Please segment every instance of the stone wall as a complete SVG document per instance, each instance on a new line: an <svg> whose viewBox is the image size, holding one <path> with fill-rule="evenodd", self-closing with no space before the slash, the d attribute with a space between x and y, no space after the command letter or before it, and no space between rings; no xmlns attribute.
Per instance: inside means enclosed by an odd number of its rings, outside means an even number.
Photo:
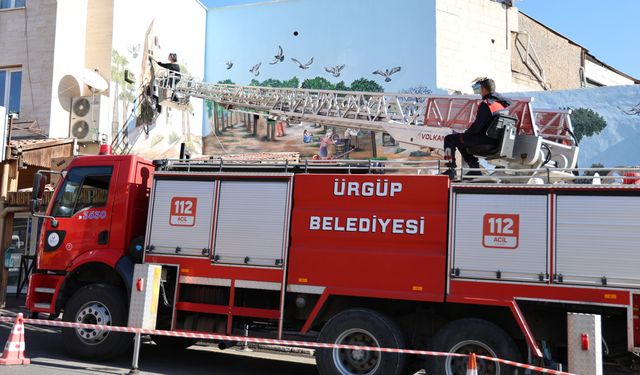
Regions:
<svg viewBox="0 0 640 375"><path fill-rule="evenodd" d="M551 30L523 13L519 13L519 31L512 34L513 51L511 62L514 85L520 85L522 90L540 90L545 88L536 78L531 69L522 62L526 59L526 49L529 40L534 49L529 48L529 61L533 63L532 55L534 50L538 60L545 74L545 80L551 90L573 89L581 87L581 78L580 71L583 48Z"/></svg>
<svg viewBox="0 0 640 375"><path fill-rule="evenodd" d="M2 51L0 55L0 69L13 67L22 69L21 100L20 117L21 121L37 121L41 128L47 132L49 127L49 119L51 107L51 101L53 62L54 55L52 47L54 43L57 7L55 1L39 0L30 0L26 2L26 8L0 9L0 43Z"/></svg>

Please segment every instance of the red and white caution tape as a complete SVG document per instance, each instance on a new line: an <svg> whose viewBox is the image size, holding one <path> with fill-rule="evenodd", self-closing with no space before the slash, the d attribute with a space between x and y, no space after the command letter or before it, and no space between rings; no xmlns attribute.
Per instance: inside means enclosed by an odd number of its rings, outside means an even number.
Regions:
<svg viewBox="0 0 640 375"><path fill-rule="evenodd" d="M51 326L69 328L78 328L102 330L129 333L138 333L146 335L158 335L198 339L245 342L274 345L301 347L327 349L336 349L359 350L394 353L417 355L434 356L459 357L468 357L466 354L433 351L375 347L351 345L285 340L240 336L232 336L208 333L202 333L182 331L173 331L102 325L90 324L60 321L36 319L24 319L24 323L29 324ZM543 368L502 359L479 355L476 355L476 358L495 362L547 374L562 375L576 375L571 373ZM12 322L16 319L8 317L0 317L0 322Z"/></svg>

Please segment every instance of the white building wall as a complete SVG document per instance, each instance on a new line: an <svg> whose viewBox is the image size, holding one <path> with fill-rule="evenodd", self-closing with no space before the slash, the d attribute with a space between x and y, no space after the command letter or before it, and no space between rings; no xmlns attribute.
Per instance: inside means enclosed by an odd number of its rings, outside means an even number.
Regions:
<svg viewBox="0 0 640 375"><path fill-rule="evenodd" d="M623 76L600 65L589 60L585 60L585 78L592 81L604 86L629 85L634 84L634 81Z"/></svg>
<svg viewBox="0 0 640 375"><path fill-rule="evenodd" d="M181 1L178 7L173 0L140 0L133 2L129 0L114 0L113 19L113 33L112 48L121 56L126 57L128 63L127 67L135 77L135 97L139 94L139 86L149 77L150 67L145 52L158 61L167 62L169 53L176 53L180 64L194 77L204 77L204 65L206 26L206 8L197 0ZM201 99L191 98L189 107L184 110L164 107L152 126L148 136L139 136L131 152L151 159L166 157L179 157L179 143L185 142L194 156L202 153L202 133L203 103ZM129 114L133 106L133 102L126 108L120 100L116 127L124 126L123 115ZM139 131L140 126L129 128L129 140ZM109 122L113 121L113 98L110 99Z"/></svg>
<svg viewBox="0 0 640 375"><path fill-rule="evenodd" d="M0 64L0 68L19 67L22 71L20 121L36 121L43 130L47 131L49 127L49 119L52 84L53 49L57 11L56 1L47 0L28 0L25 8L18 8L0 9Z"/></svg>
<svg viewBox="0 0 640 375"><path fill-rule="evenodd" d="M485 0L436 0L436 71L438 88L446 89L452 92L471 93L471 81L478 77L489 77L495 79L498 91L507 91L512 89L511 66L511 30L518 30L518 9L513 7L507 9L501 3Z"/></svg>
<svg viewBox="0 0 640 375"><path fill-rule="evenodd" d="M69 137L69 113L63 106L59 99L58 90L58 84L65 75L75 74L85 67L85 56L87 20L87 0L57 0L57 16L55 32L55 41L53 45L54 59L52 80L53 86L50 92L51 103L50 126L49 137Z"/></svg>

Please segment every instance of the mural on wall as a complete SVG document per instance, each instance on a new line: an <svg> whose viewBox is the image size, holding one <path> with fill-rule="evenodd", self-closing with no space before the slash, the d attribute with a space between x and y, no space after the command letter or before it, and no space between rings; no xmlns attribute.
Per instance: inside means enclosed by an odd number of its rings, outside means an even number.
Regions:
<svg viewBox="0 0 640 375"><path fill-rule="evenodd" d="M207 16L207 39L205 81L243 85L367 92L398 92L431 93L435 88L435 0L406 0L401 7L388 7L388 3L363 0L293 1L282 1L209 9ZM268 135L266 118L261 117L253 129L253 119L244 114L233 113L207 102L203 132L204 153L211 155L268 151L299 152L304 159L327 154L334 157L367 158L373 154L371 132L306 123L296 124L276 124L275 138ZM409 152L382 140L382 134L376 134L376 153L379 158L398 158L411 156Z"/></svg>
<svg viewBox="0 0 640 375"><path fill-rule="evenodd" d="M632 110L638 103L640 95L640 85L629 85L625 86L614 86L584 89L509 93L508 96L529 96L534 98L533 108L540 108L573 109L572 122L574 127L585 118L590 121L590 126L582 129L582 136L580 142L580 152L578 156L578 163L580 167L588 168L592 165L600 165L608 167L625 166L638 166L637 146L640 141L640 116L634 114Z"/></svg>
<svg viewBox="0 0 640 375"><path fill-rule="evenodd" d="M157 80L161 80L166 71L156 63L167 61L169 53L176 53L181 73L201 76L204 72L204 55L205 11L197 2L187 3L180 7L171 6L171 2L165 0L158 2L145 1L132 3L120 0L115 1L111 85L114 91L112 95L112 134L116 148L151 159L179 157L180 143L184 143L194 157L202 153L202 135L200 126L191 126L202 122L203 104L201 99L191 99L187 105L173 105L170 98L163 102L162 92L158 90ZM180 23L189 21L190 28L176 28ZM154 13L147 12L148 6L153 6Z"/></svg>

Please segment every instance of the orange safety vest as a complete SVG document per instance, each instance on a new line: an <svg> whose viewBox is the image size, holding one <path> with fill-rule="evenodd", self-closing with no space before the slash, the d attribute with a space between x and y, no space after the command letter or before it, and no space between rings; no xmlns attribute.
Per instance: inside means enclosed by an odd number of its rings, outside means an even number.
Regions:
<svg viewBox="0 0 640 375"><path fill-rule="evenodd" d="M484 101L488 106L492 114L494 114L499 111L504 110L506 107L503 105L498 101L494 101L493 103L489 103L489 101L488 100L484 100Z"/></svg>

